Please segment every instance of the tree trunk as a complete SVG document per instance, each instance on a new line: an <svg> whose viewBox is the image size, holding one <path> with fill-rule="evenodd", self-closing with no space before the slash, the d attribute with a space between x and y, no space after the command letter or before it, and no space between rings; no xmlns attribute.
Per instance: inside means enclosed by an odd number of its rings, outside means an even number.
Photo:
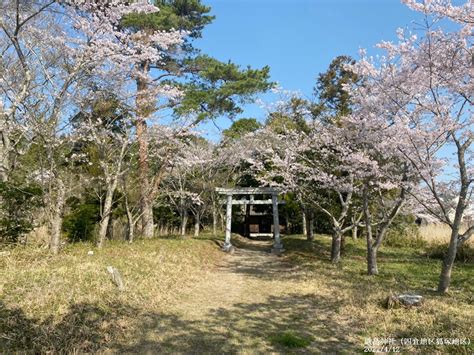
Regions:
<svg viewBox="0 0 474 355"><path fill-rule="evenodd" d="M214 203L213 208L212 214L213 222L213 236L217 236L217 233L218 217L217 209Z"/></svg>
<svg viewBox="0 0 474 355"><path fill-rule="evenodd" d="M195 215L194 233L194 237L199 237L200 229L200 215L197 211Z"/></svg>
<svg viewBox="0 0 474 355"><path fill-rule="evenodd" d="M181 222L181 236L185 236L186 234L186 229L188 218L188 213L187 209L184 209L182 213Z"/></svg>
<svg viewBox="0 0 474 355"><path fill-rule="evenodd" d="M377 248L371 245L368 249L367 257L368 275L377 275L378 273L377 260Z"/></svg>
<svg viewBox="0 0 474 355"><path fill-rule="evenodd" d="M307 222L306 213L304 209L302 211L302 223L303 231L303 235L307 236L308 235L307 228Z"/></svg>
<svg viewBox="0 0 474 355"><path fill-rule="evenodd" d="M2 126L0 133L0 181L5 183L8 179L8 174L10 167L9 157L10 151L10 140L8 136L7 129L8 128L2 125L6 125L5 119L2 116L0 111L0 118Z"/></svg>
<svg viewBox="0 0 474 355"><path fill-rule="evenodd" d="M97 248L102 248L105 241L109 224L111 212L112 210L113 196L115 192L116 186L116 179L113 182L107 185L106 197L104 202L102 218L99 225L99 232L97 244Z"/></svg>
<svg viewBox="0 0 474 355"><path fill-rule="evenodd" d="M143 203L142 205L142 209L143 213L142 218L142 234L144 238L149 238L147 239L153 238L154 234L154 230L153 215L152 205L150 201Z"/></svg>
<svg viewBox="0 0 474 355"><path fill-rule="evenodd" d="M62 226L62 215L64 206L65 192L65 187L61 180L58 184L56 192L57 194L55 201L51 200L52 206L49 207L51 212L50 217L50 249L53 254L58 254L60 246L60 242Z"/></svg>
<svg viewBox="0 0 474 355"><path fill-rule="evenodd" d="M308 242L309 241L313 241L314 239L314 234L313 217L313 213L311 212L307 214L306 222L307 226L306 225L307 234L306 234Z"/></svg>
<svg viewBox="0 0 474 355"><path fill-rule="evenodd" d="M129 243L133 243L135 234L135 225L133 222L133 221L128 223L128 241Z"/></svg>
<svg viewBox="0 0 474 355"><path fill-rule="evenodd" d="M219 215L221 227L221 231L224 231L225 229L225 219L223 214L221 210L219 210Z"/></svg>
<svg viewBox="0 0 474 355"><path fill-rule="evenodd" d="M138 172L140 184L140 197L142 217L141 216L142 234L144 238L152 238L154 234L152 200L152 192L150 187L149 174L147 125L146 120L149 116L152 110L147 93L148 86L145 80L141 78L136 79L137 88L136 111L137 111L136 130L138 145ZM149 67L147 63L143 63L141 70L145 73L149 71Z"/></svg>
<svg viewBox="0 0 474 355"><path fill-rule="evenodd" d="M333 263L337 263L340 261L341 251L341 243L342 237L341 232L340 230L336 230L334 231L333 232L332 238L331 255L331 262Z"/></svg>
<svg viewBox="0 0 474 355"><path fill-rule="evenodd" d="M450 243L449 242L448 252L443 261L438 287L438 292L443 293L447 292L449 288L451 277L452 268L455 260L459 243L459 232L466 207L469 205L468 201L469 186L470 188L471 181L469 177L465 159L466 147L460 146L459 141L455 140L458 149L457 153L459 169L461 180L461 188L459 192L459 196L451 229L452 229Z"/></svg>
<svg viewBox="0 0 474 355"><path fill-rule="evenodd" d="M441 272L438 287L438 292L442 293L446 293L448 291L451 279L451 275L454 262L456 257L458 246L458 237L459 233L457 229L453 229L451 235L450 244L449 242L448 252L443 260Z"/></svg>
<svg viewBox="0 0 474 355"><path fill-rule="evenodd" d="M352 229L352 238L353 240L357 240L358 236L358 228L355 224Z"/></svg>
<svg viewBox="0 0 474 355"><path fill-rule="evenodd" d="M365 223L366 235L367 253L367 257L368 275L374 275L378 274L377 261L376 262L377 252L377 247L373 247L373 241L371 221L371 216L369 208L369 204L367 187L364 187L363 192L363 212Z"/></svg>
<svg viewBox="0 0 474 355"><path fill-rule="evenodd" d="M133 219L133 215L129 207L127 198L125 198L125 203L127 219L128 224L127 227L128 241L129 243L133 243L135 231L135 223Z"/></svg>

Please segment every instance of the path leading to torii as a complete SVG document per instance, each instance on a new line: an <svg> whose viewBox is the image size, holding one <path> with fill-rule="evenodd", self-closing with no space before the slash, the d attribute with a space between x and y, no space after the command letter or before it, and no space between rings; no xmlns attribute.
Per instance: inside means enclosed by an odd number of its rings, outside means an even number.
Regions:
<svg viewBox="0 0 474 355"><path fill-rule="evenodd" d="M342 318L337 313L337 304L327 290L322 290L315 284L305 280L305 273L285 262L283 258L270 253L272 241L241 241L233 254L225 254L223 261L200 282L190 286L169 309L169 313L157 322L155 329L148 335L150 347L142 346L139 351L158 351L193 353L265 353L286 350L275 343L271 338L288 332L313 339L311 344L303 350L313 353L355 350L360 349L360 340L356 339L347 319Z"/></svg>

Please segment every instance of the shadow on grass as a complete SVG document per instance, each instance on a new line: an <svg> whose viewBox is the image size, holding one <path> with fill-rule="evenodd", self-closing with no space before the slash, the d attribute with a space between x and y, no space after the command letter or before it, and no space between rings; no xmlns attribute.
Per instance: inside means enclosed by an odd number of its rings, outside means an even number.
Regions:
<svg viewBox="0 0 474 355"><path fill-rule="evenodd" d="M82 303L72 305L66 314L58 321L50 317L45 320L40 320L28 317L20 308L10 308L0 302L0 346L0 353L7 353L21 351L27 351L32 353L86 351L96 351L105 347L112 338L118 336L124 332L120 324L120 319L127 316L130 310L115 304L113 313L94 304Z"/></svg>
<svg viewBox="0 0 474 355"><path fill-rule="evenodd" d="M204 320L194 321L179 319L175 316L166 315L150 321L156 322L147 325L146 329L152 329L159 334L159 340L149 340L155 337L153 333L143 331L135 343L119 350L126 351L151 351L155 350L184 353L229 353L274 351L283 352L289 349L274 340L289 332L305 339L311 339L310 343L306 346L306 350L319 353L336 352L340 350L358 349L358 345L351 342L348 335L352 331L347 327L343 326L334 319L334 309L338 307L337 301L311 295L289 295L277 297L271 296L265 302L251 303L238 303L229 308L219 308L211 310Z"/></svg>
<svg viewBox="0 0 474 355"><path fill-rule="evenodd" d="M310 341L304 347L312 352L334 352L360 349L361 345L352 343L348 336L354 331L340 324L334 318L334 311L338 306L337 301L310 295L290 295L279 297L269 297L265 302L253 303L237 303L228 308L219 308L209 311L204 320L189 320L177 314L152 313L117 303L111 305L106 309L97 305L84 303L72 305L68 311L60 320L55 322L51 319L41 321L27 317L21 309L8 308L1 303L0 310L0 353L9 352L26 351L34 353L55 352L91 352L109 350L121 352L159 353L228 353L264 351L284 351L288 350L283 344L273 341L290 332L296 336Z"/></svg>

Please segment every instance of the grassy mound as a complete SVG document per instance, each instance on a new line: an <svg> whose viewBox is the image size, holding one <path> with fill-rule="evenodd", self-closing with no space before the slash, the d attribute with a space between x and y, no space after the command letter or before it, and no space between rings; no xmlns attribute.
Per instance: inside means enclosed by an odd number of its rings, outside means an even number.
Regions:
<svg viewBox="0 0 474 355"><path fill-rule="evenodd" d="M131 330L150 315L156 314L171 302L176 302L182 290L205 275L223 255L210 240L169 238L137 242L131 245L110 242L103 250L97 250L89 244L81 243L70 245L57 256L50 255L47 250L21 247L9 250L9 255L0 257L0 335L0 353L16 351L47 352L88 352L107 349L108 343L130 336ZM117 268L121 274L125 284L125 291L120 292L111 280L106 268L110 265Z"/></svg>

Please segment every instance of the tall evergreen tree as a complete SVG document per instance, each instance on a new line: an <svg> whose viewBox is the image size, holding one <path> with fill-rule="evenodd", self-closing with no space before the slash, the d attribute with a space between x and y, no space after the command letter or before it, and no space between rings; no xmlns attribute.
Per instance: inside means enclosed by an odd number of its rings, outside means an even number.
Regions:
<svg viewBox="0 0 474 355"><path fill-rule="evenodd" d="M345 116L351 113L351 100L349 92L343 88L346 85L351 85L358 82L359 78L355 73L348 69L348 65L356 63L350 56L341 55L333 59L328 68L327 71L319 74L314 89L314 93L317 100L312 109L313 113L315 117L324 121L331 122L337 121L340 117Z"/></svg>
<svg viewBox="0 0 474 355"><path fill-rule="evenodd" d="M136 102L136 129L139 148L139 178L141 187L142 235L149 238L153 236L153 215L152 204L158 188L151 178L148 155L147 136L147 121L152 115L155 109L148 94L149 82L145 79L151 72L156 73L154 81L178 87L185 95L180 105L170 102L176 115L192 114L196 116L195 123L226 114L235 115L241 112L239 105L248 102L256 93L270 89L268 66L258 71L250 68L242 70L232 62L222 63L208 56L199 55L199 50L194 47L193 40L201 37L203 28L212 22L214 16L210 15L210 8L202 4L200 0L159 0L154 3L161 11L150 14L130 14L123 19L122 24L125 31L134 31L143 35L143 41L150 41L147 35L157 31L182 30L186 34L181 45L168 48L159 48L165 53L160 63L143 62L140 66L141 75L136 78L137 91Z"/></svg>
<svg viewBox="0 0 474 355"><path fill-rule="evenodd" d="M227 129L222 132L223 136L228 139L238 139L245 135L249 133L254 132L260 128L261 128L261 124L254 118L241 118L241 119L234 121L232 125Z"/></svg>

